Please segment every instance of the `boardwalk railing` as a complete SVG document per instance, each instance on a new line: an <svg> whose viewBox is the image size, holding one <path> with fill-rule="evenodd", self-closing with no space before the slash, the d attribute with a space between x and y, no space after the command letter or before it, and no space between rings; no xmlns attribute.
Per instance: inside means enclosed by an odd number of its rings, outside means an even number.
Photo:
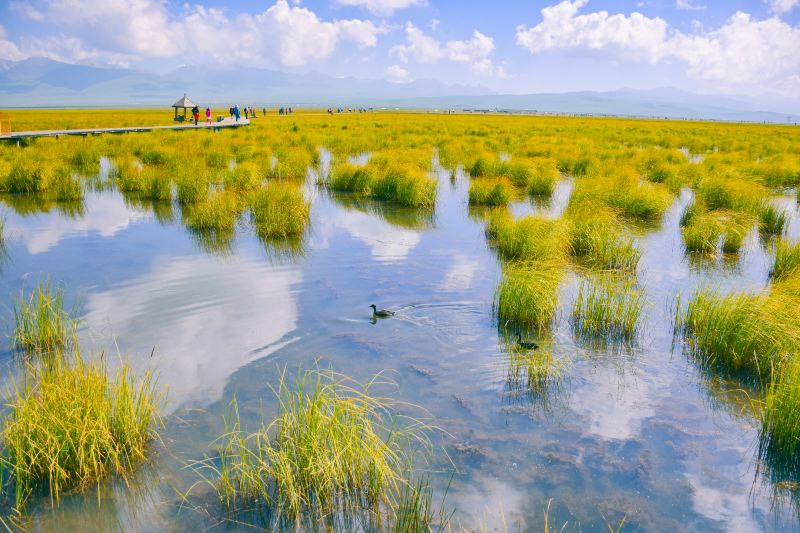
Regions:
<svg viewBox="0 0 800 533"><path fill-rule="evenodd" d="M193 123L184 123L172 125L123 127L51 130L10 132L10 122L8 134L3 130L0 139L5 140L17 140L42 137L57 137L71 135L87 136L107 133L118 134L122 133L143 132L158 130L176 130L209 129L216 131L225 128L233 128L250 125L250 121L246 119L236 120L232 118L226 118L220 122L213 122L209 124L200 121L197 125ZM4 119L0 117L0 127Z"/></svg>

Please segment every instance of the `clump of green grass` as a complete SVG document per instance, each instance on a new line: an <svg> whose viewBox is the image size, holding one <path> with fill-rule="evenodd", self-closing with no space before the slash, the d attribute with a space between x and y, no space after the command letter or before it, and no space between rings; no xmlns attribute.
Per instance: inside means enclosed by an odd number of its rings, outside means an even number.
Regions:
<svg viewBox="0 0 800 533"><path fill-rule="evenodd" d="M252 220L259 235L263 237L274 238L282 238L302 235L305 231L310 218L310 203L305 199L301 190L294 186L280 182L271 182L254 193L250 201L250 208Z"/></svg>
<svg viewBox="0 0 800 533"><path fill-rule="evenodd" d="M650 183L646 183L621 185L621 187L610 196L608 202L611 206L618 208L624 216L651 222L659 220L664 214L670 205L672 198L671 194L666 190Z"/></svg>
<svg viewBox="0 0 800 533"><path fill-rule="evenodd" d="M609 208L594 202L586 202L571 205L567 214L571 223L570 231L571 235L571 252L573 256L580 259L591 269L602 271L620 271L635 273L642 254L634 243L633 239L624 233L623 227L615 213Z"/></svg>
<svg viewBox="0 0 800 533"><path fill-rule="evenodd" d="M67 168L61 168L54 175L49 193L59 201L76 201L84 198L84 190L81 181L76 178Z"/></svg>
<svg viewBox="0 0 800 533"><path fill-rule="evenodd" d="M84 172L94 172L99 169L100 155L96 149L90 148L80 148L71 153L68 159L70 165L77 170Z"/></svg>
<svg viewBox="0 0 800 533"><path fill-rule="evenodd" d="M235 227L239 212L239 207L235 196L222 192L217 192L210 195L203 201L186 206L184 213L186 226L191 229L198 230L228 230L232 231Z"/></svg>
<svg viewBox="0 0 800 533"><path fill-rule="evenodd" d="M390 164L372 186L372 194L376 199L392 202L402 206L411 207L430 207L434 205L436 197L436 181L429 177L425 171L412 165Z"/></svg>
<svg viewBox="0 0 800 533"><path fill-rule="evenodd" d="M356 508L375 509L392 494L397 494L403 482L402 471L406 464L404 445L410 441L427 442L416 424L403 429L391 418L389 401L373 396L369 391L375 380L363 387L348 378L332 372L302 372L291 388L282 377L277 393L280 400L280 413L274 421L251 434L242 431L236 407L227 422L231 430L219 440L222 445L218 465L210 460L200 464L200 471L209 471L214 477L210 480L220 500L230 512L267 506L279 516L286 516L297 521L306 513L324 516Z"/></svg>
<svg viewBox="0 0 800 533"><path fill-rule="evenodd" d="M532 196L550 196L554 191L558 180L561 176L556 167L555 163L550 160L544 160L534 164L533 172L527 185L528 194Z"/></svg>
<svg viewBox="0 0 800 533"><path fill-rule="evenodd" d="M702 211L698 208L691 216L689 221L681 229L686 251L710 254L716 253L719 249L721 244L722 251L726 253L738 253L750 228L753 224L752 215L722 209L708 212ZM685 210L683 218L687 218Z"/></svg>
<svg viewBox="0 0 800 533"><path fill-rule="evenodd" d="M14 194L24 194L44 192L49 188L53 173L52 165L45 162L39 162L28 159L21 159L13 165L2 184L2 191Z"/></svg>
<svg viewBox="0 0 800 533"><path fill-rule="evenodd" d="M62 351L74 345L77 328L77 322L72 313L64 308L64 293L62 289L53 289L48 281L40 284L27 295L22 291L14 309L15 325L12 335L12 343L18 351L30 354L50 354Z"/></svg>
<svg viewBox="0 0 800 533"><path fill-rule="evenodd" d="M548 261L565 262L570 246L570 236L568 224L563 220L532 216L515 220L508 212L501 210L495 210L490 216L486 226L486 234L494 243L501 257L507 260Z"/></svg>
<svg viewBox="0 0 800 533"><path fill-rule="evenodd" d="M165 176L163 171L156 167L152 167L148 166L143 169L139 177L140 186L137 196L142 199L146 199L161 202L170 202L172 199L172 188L171 181Z"/></svg>
<svg viewBox="0 0 800 533"><path fill-rule="evenodd" d="M160 400L151 377L147 375L137 384L132 369L125 364L111 378L102 364L85 360L77 353L73 361L60 357L41 369L31 366L9 402L9 412L2 424L2 450L0 458L4 472L13 485L18 509L22 508L30 495L41 490L47 491L57 504L64 492L83 489L113 474L126 477L144 457L161 423L158 413Z"/></svg>
<svg viewBox="0 0 800 533"><path fill-rule="evenodd" d="M682 228L682 236L687 251L708 254L716 252L719 246L720 237L722 236L721 230L718 224L707 220L699 221L693 215L692 222Z"/></svg>
<svg viewBox="0 0 800 533"><path fill-rule="evenodd" d="M701 181L699 190L709 210L726 209L755 215L759 213L767 197L767 191L759 184L742 180L731 176L718 176Z"/></svg>
<svg viewBox="0 0 800 533"><path fill-rule="evenodd" d="M636 286L635 281L629 278L612 275L600 275L584 281L580 284L571 317L574 330L581 336L592 337L602 337L612 340L631 340L635 338L644 301L642 293Z"/></svg>
<svg viewBox="0 0 800 533"><path fill-rule="evenodd" d="M800 334L793 308L786 296L743 293L721 295L712 290L704 289L694 295L685 311L679 310L676 316L677 331L682 333L692 355L702 363L709 366L717 366L734 371L745 371L756 376L764 376L772 367L781 365L787 355L797 350Z"/></svg>
<svg viewBox="0 0 800 533"><path fill-rule="evenodd" d="M209 194L209 183L199 177L183 177L176 180L176 193L178 202L184 206L201 202L207 199Z"/></svg>
<svg viewBox="0 0 800 533"><path fill-rule="evenodd" d="M773 279L780 280L792 276L800 272L800 242L792 244L782 239L777 241L775 249L775 255L770 273L770 275Z"/></svg>
<svg viewBox="0 0 800 533"><path fill-rule="evenodd" d="M408 165L383 161L378 157L373 157L370 163L365 166L358 166L347 164L340 164L333 168L328 179L328 187L333 190L354 192L380 200L392 202L402 206L413 207L430 207L434 205L436 196L436 182L422 170L412 165Z"/></svg>
<svg viewBox="0 0 800 533"><path fill-rule="evenodd" d="M370 166L358 166L344 163L335 166L331 170L327 185L332 190L351 192L368 195L371 193L371 188L376 176L375 168Z"/></svg>
<svg viewBox="0 0 800 533"><path fill-rule="evenodd" d="M511 183L505 178L483 178L471 180L469 188L469 205L502 206L507 205L514 196L514 189Z"/></svg>
<svg viewBox="0 0 800 533"><path fill-rule="evenodd" d="M224 189L227 191L237 191L242 192L255 190L261 184L261 170L253 163L249 161L238 165L234 168L225 172L223 176Z"/></svg>
<svg viewBox="0 0 800 533"><path fill-rule="evenodd" d="M763 235L781 235L786 228L788 220L785 210L780 209L774 205L766 202L761 208L759 212L759 229Z"/></svg>
<svg viewBox="0 0 800 533"><path fill-rule="evenodd" d="M777 454L785 458L796 458L800 447L800 360L795 353L789 363L777 368L772 369L766 395L761 413L761 423L759 449L759 454L762 460L766 460L768 455Z"/></svg>
<svg viewBox="0 0 800 533"><path fill-rule="evenodd" d="M555 319L558 308L558 298L559 288L565 272L558 264L552 265L539 263L513 262L505 265L502 279L495 293L493 305L495 315L499 326L504 329L545 331L551 327Z"/></svg>

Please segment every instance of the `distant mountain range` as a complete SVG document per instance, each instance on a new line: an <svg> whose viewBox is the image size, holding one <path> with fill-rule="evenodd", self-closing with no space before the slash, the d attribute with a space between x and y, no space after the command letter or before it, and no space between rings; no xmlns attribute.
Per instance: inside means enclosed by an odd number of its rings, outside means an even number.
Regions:
<svg viewBox="0 0 800 533"><path fill-rule="evenodd" d="M609 92L576 92L556 94L497 94L484 87L468 85L449 85L433 80L420 80L403 84L349 77L337 78L317 73L299 74L245 67L230 68L218 66L182 67L162 75L132 70L68 64L42 58L32 58L23 61L0 63L0 107L117 106L121 107L160 106L168 107L185 93L202 105L229 105L234 102L261 105L363 106L367 107L525 111L529 112L661 117L787 123L800 121L800 102L772 96L757 99L742 97L700 95L671 88L648 90L623 89Z"/></svg>

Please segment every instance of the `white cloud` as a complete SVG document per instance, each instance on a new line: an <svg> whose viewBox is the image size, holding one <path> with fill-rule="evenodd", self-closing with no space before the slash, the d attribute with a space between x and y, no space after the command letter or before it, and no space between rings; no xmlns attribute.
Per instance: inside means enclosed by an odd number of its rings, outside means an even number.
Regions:
<svg viewBox="0 0 800 533"><path fill-rule="evenodd" d="M789 12L800 4L800 0L766 0L771 10L775 13L780 15Z"/></svg>
<svg viewBox="0 0 800 533"><path fill-rule="evenodd" d="M680 10L687 10L691 11L693 10L698 11L707 9L707 6L700 4L696 4L689 0L676 0L676 8Z"/></svg>
<svg viewBox="0 0 800 533"><path fill-rule="evenodd" d="M427 5L426 0L338 0L338 4L346 6L353 6L365 8L371 13L381 15L391 15L394 11L414 6L423 5Z"/></svg>
<svg viewBox="0 0 800 533"><path fill-rule="evenodd" d="M578 10L587 4L587 0L566 0L556 5L549 6L541 10L543 21L530 29L523 25L517 27L517 43L534 53L557 49L583 49L598 52L610 52L616 56L622 54L628 57L656 62L659 57L659 48L666 38L667 22L660 18L649 18L639 13L632 13L629 17L621 14L611 15L605 10L584 15L577 15Z"/></svg>
<svg viewBox="0 0 800 533"><path fill-rule="evenodd" d="M535 54L553 50L567 50L573 52L605 56L612 60L646 61L652 64L675 60L687 64L687 74L695 79L712 80L725 85L771 87L782 84L800 69L800 30L775 17L759 21L745 13L737 12L720 28L713 30L696 29L694 34L685 34L669 27L664 19L647 17L639 13L610 15L605 11L578 15L578 11L587 4L587 0L565 1L542 9L543 21L534 27L518 26L516 35L518 44Z"/></svg>
<svg viewBox="0 0 800 533"><path fill-rule="evenodd" d="M410 75L409 71L396 64L387 68L384 72L386 79L393 83L407 83L411 81Z"/></svg>
<svg viewBox="0 0 800 533"><path fill-rule="evenodd" d="M5 28L0 24L0 59L6 60L17 61L27 57L19 48L15 43L7 39L7 34Z"/></svg>
<svg viewBox="0 0 800 533"><path fill-rule="evenodd" d="M688 64L688 74L694 78L746 84L762 81L776 80L786 75L796 74L800 66L800 28L794 28L776 18L759 21L753 20L749 14L736 12L726 24L717 30L698 35L686 35L679 33L663 44L664 56L677 58Z"/></svg>
<svg viewBox="0 0 800 533"><path fill-rule="evenodd" d="M43 21L45 17L43 13L35 9L34 7L27 3L18 1L11 1L8 6L10 11L18 12L25 17L31 20L38 21Z"/></svg>
<svg viewBox="0 0 800 533"><path fill-rule="evenodd" d="M473 30L473 37L468 40L453 40L442 42L428 35L409 21L405 27L406 39L405 44L393 46L389 53L396 56L403 62L415 61L421 63L435 63L444 59L454 62L470 64L474 71L488 75L502 73L502 67L495 68L490 57L495 48L494 40L477 30Z"/></svg>
<svg viewBox="0 0 800 533"><path fill-rule="evenodd" d="M399 57L401 61L406 62L413 60L422 63L432 63L441 60L444 56L441 43L434 38L427 35L413 24L408 22L405 29L406 37L406 44L393 46L390 53Z"/></svg>
<svg viewBox="0 0 800 533"><path fill-rule="evenodd" d="M387 28L361 19L323 21L310 9L291 5L285 0L277 0L262 13L242 13L230 16L221 9L185 4L176 12L163 0L47 0L37 3L38 9L28 4L19 3L16 9L30 17L37 13L59 28L73 32L68 38L76 41L74 61L93 59L98 61L114 59L118 63L121 56L135 61L153 58L185 58L190 61L245 61L249 64L298 66L329 57L344 42L351 42L360 47L375 47L379 34L386 32ZM22 46L19 54L31 56L42 47L31 45L29 50ZM6 50L5 54L10 57L13 51ZM4 47L0 41L0 54Z"/></svg>

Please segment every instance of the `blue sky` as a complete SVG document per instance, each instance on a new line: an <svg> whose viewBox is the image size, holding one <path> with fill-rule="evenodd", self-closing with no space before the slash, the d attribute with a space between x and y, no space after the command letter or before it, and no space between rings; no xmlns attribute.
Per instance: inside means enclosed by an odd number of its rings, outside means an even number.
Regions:
<svg viewBox="0 0 800 533"><path fill-rule="evenodd" d="M107 65L161 72L186 64L199 66L218 62L294 71L317 71L336 76L387 79L398 84L420 79L484 86L499 92L521 93L673 86L698 92L751 94L776 93L792 97L800 96L800 0L707 1L701 0L644 0L637 2L601 0L506 0L486 1L422 0L200 0L190 3L167 0L11 0L0 3L0 60L9 62L39 55L71 63Z"/></svg>

